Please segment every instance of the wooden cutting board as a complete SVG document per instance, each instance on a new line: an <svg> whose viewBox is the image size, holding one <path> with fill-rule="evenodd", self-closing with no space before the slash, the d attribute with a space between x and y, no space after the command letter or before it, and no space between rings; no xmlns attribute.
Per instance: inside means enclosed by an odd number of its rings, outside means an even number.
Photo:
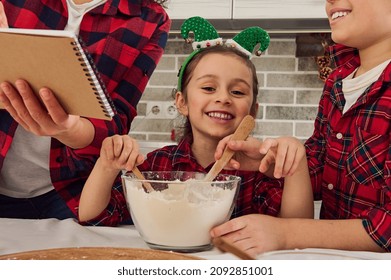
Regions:
<svg viewBox="0 0 391 280"><path fill-rule="evenodd" d="M166 251L162 251L149 249L127 248L105 247L80 247L78 248L60 248L40 250L29 251L3 255L0 255L0 260L201 260L201 258L189 255Z"/></svg>

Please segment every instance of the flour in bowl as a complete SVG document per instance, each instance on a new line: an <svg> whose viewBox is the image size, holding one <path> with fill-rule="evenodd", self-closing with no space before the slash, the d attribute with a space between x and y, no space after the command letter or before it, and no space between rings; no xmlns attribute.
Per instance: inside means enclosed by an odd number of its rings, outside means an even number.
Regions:
<svg viewBox="0 0 391 280"><path fill-rule="evenodd" d="M210 244L210 236L209 232L211 228L224 222L229 218L230 212L235 196L236 188L228 189L212 186L210 182L206 182L191 179L185 182L179 182L172 181L168 182L168 188L162 191L158 191L146 193L142 187L140 182L128 180L125 181L126 189L126 199L134 222L141 235L146 242L159 245L177 247L188 247L199 246Z"/></svg>

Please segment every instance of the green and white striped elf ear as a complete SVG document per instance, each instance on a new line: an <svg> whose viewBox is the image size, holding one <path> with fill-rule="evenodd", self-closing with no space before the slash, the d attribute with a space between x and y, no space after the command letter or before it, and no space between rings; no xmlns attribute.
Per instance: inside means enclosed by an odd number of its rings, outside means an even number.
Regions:
<svg viewBox="0 0 391 280"><path fill-rule="evenodd" d="M192 43L193 51L186 59L179 70L178 77L177 91L182 91L182 83L183 75L188 64L196 54L206 48L214 46L223 44L222 38L220 38L216 30L210 22L203 18L198 16L196 16L188 19L182 24L181 29L181 34L187 43ZM194 41L189 38L189 33L194 32Z"/></svg>
<svg viewBox="0 0 391 280"><path fill-rule="evenodd" d="M270 37L268 33L260 27L255 26L253 27L249 27L242 31L233 38L226 41L226 45L232 47L236 48L245 54L251 59L252 55L260 56L268 47L270 43ZM258 49L254 49L258 46Z"/></svg>

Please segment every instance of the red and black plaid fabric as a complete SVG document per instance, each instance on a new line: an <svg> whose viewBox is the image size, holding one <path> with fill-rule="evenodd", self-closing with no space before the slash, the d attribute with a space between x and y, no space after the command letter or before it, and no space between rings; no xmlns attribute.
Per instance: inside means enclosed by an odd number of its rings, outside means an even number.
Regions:
<svg viewBox="0 0 391 280"><path fill-rule="evenodd" d="M136 108L149 79L163 53L167 40L171 22L163 7L153 1L117 0L109 0L104 4L100 5L86 14L82 20L79 33L92 57L107 88L117 110L117 114L111 122L91 119L95 127L95 136L91 145L83 149L75 150L65 146L53 139L51 147L50 162L51 177L54 187L65 200L76 215L81 190L88 176L99 153L101 144L105 137L115 134L128 134L130 125L136 114ZM10 27L15 28L54 29L62 30L66 26L68 14L66 0L42 0L38 1L2 0ZM15 123L5 110L0 110L0 169L11 143L16 127ZM109 218L105 219L100 218L97 223L104 220L105 224L117 223L121 214L116 211L116 205L110 205Z"/></svg>
<svg viewBox="0 0 391 280"><path fill-rule="evenodd" d="M333 49L332 56L337 67L329 77L326 82L315 122L314 133L306 143L307 154L315 195L315 199L322 200L321 219L361 219L366 230L376 243L391 252L391 122L391 64L386 68L377 81L370 86L359 98L355 104L344 114L342 114L345 101L342 89L342 80L354 71L361 63L356 49L336 45Z"/></svg>

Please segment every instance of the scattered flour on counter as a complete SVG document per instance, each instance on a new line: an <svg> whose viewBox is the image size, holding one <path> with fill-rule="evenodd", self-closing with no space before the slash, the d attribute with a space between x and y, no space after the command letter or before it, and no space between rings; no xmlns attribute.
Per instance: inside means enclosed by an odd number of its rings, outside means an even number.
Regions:
<svg viewBox="0 0 391 280"><path fill-rule="evenodd" d="M228 213L235 195L235 189L225 189L218 187L212 187L210 182L205 182L191 179L185 182L172 182L168 183L168 188L160 192L156 192L146 193L139 182L126 180L126 190L127 202L130 208L134 222L140 233L147 242L160 245L180 247L191 246L202 246L210 243L210 237L209 232L211 228L226 221Z"/></svg>

